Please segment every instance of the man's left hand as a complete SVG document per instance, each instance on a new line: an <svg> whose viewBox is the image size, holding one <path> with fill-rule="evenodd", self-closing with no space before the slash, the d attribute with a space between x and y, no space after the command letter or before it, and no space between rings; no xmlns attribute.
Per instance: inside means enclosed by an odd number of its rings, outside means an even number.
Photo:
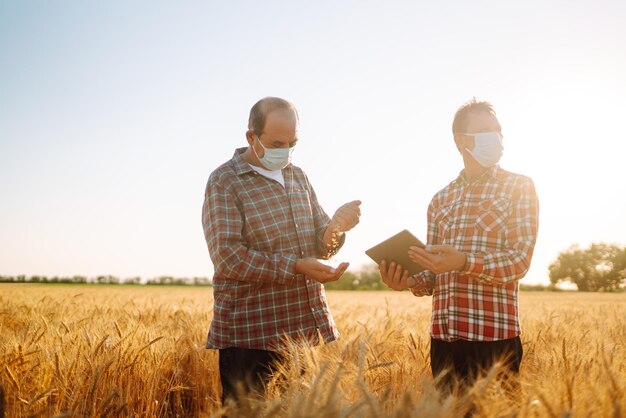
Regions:
<svg viewBox="0 0 626 418"><path fill-rule="evenodd" d="M410 258L414 261L435 274L459 270L463 268L466 262L466 257L465 253L458 251L454 247L447 245L433 245L422 248L411 246L408 252Z"/></svg>

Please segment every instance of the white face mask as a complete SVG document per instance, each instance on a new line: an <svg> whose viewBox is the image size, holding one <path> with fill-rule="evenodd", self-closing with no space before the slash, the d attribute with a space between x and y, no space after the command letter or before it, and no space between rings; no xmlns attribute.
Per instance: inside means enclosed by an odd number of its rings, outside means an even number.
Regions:
<svg viewBox="0 0 626 418"><path fill-rule="evenodd" d="M503 137L500 132L495 131L491 132L483 132L471 134L467 133L462 135L474 136L474 147L472 150L465 148L470 154L475 159L485 168L495 165L500 159L503 153L504 148L502 143Z"/></svg>
<svg viewBox="0 0 626 418"><path fill-rule="evenodd" d="M260 139L257 135L256 137L259 143L264 150L264 156L260 158L252 146L255 154L259 160L265 168L271 171L280 170L286 167L291 161L292 154L295 147L285 148L267 148L261 143Z"/></svg>

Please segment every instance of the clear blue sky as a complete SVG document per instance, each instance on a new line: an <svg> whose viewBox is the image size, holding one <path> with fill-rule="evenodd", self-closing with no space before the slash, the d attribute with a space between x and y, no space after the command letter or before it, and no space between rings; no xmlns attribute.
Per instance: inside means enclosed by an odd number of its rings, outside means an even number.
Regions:
<svg viewBox="0 0 626 418"><path fill-rule="evenodd" d="M362 199L362 223L351 233L337 260L351 261L354 269L368 262L363 250L405 227L425 238L427 205L434 193L456 177L463 163L453 144L450 125L456 108L473 96L493 102L504 130L505 150L501 167L533 177L541 203L539 241L527 283L547 283L547 265L563 250L576 242L584 246L597 241L626 244L626 191L624 170L626 97L626 3L619 1L425 2L405 1L234 2L0 1L0 274L155 276L211 276L212 268L202 233L200 215L205 183L210 172L245 144L246 117L252 104L266 95L282 96L296 103L301 115L300 141L293 160L307 172L329 216L344 201Z"/></svg>

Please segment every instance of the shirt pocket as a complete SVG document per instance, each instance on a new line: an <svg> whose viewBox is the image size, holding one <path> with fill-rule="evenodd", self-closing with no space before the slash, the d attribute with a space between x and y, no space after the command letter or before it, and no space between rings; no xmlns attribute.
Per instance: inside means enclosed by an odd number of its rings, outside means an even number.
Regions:
<svg viewBox="0 0 626 418"><path fill-rule="evenodd" d="M307 242L315 236L314 216L311 196L308 190L304 187L296 186L291 192L289 198L290 199L291 211L297 233L300 238L302 243Z"/></svg>
<svg viewBox="0 0 626 418"><path fill-rule="evenodd" d="M481 201L478 206L479 210L476 222L478 227L485 232L492 232L501 230L505 227L510 205L509 199L505 198L496 198L494 199Z"/></svg>
<svg viewBox="0 0 626 418"><path fill-rule="evenodd" d="M306 188L300 186L296 186L289 192L289 197L292 209L294 212L294 217L306 216L305 217L311 216L312 212L311 196Z"/></svg>
<svg viewBox="0 0 626 418"><path fill-rule="evenodd" d="M438 216L436 220L436 224L438 228L438 236L440 240L439 244L446 244L451 238L454 227L454 222L452 214L454 208L454 204L452 204L441 208Z"/></svg>

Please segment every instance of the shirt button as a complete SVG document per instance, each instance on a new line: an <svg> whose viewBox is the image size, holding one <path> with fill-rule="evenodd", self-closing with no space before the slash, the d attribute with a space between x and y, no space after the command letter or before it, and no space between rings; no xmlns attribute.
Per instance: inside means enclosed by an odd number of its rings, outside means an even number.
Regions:
<svg viewBox="0 0 626 418"><path fill-rule="evenodd" d="M296 223L295 226L297 228L300 226Z"/></svg>

